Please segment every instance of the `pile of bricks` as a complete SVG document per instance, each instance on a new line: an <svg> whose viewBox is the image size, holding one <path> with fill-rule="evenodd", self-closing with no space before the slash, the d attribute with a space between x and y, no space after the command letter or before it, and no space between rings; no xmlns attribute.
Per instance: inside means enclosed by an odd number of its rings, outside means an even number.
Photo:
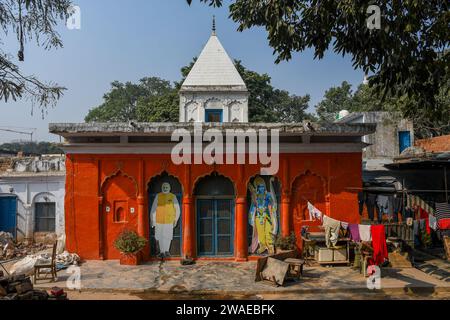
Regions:
<svg viewBox="0 0 450 320"><path fill-rule="evenodd" d="M19 275L17 276L4 276L0 277L0 300L48 300L49 296L46 291L38 290L34 290L30 277L23 275Z"/></svg>
<svg viewBox="0 0 450 320"><path fill-rule="evenodd" d="M43 243L34 243L30 241L25 241L17 243L14 241L12 235L8 233L0 232L0 261L1 261L24 257L30 254L34 254L43 250L48 249L46 248L50 247Z"/></svg>

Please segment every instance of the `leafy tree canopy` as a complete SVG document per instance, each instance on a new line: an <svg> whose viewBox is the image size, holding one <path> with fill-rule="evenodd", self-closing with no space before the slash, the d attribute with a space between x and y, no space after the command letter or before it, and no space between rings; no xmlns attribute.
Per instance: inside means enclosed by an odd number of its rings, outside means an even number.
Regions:
<svg viewBox="0 0 450 320"><path fill-rule="evenodd" d="M426 112L414 113L410 111L420 109L419 102L409 98L405 95L398 98L395 97L383 98L376 90L365 84L361 84L354 93L352 90L351 85L344 81L340 86L331 88L325 92L323 100L316 105L316 111L320 120L325 121L334 121L341 110L347 110L351 112L380 111L386 111L391 112L393 116L398 117L404 114L408 114L408 118L413 121L415 128L415 133L417 137L422 138L450 134L450 96L446 93L449 89L449 82L443 85L435 98L436 102L436 108Z"/></svg>
<svg viewBox="0 0 450 320"><path fill-rule="evenodd" d="M5 143L0 145L0 150L9 151L16 153L23 152L25 155L30 154L63 154L64 152L59 148L57 144L48 142L13 142L9 143Z"/></svg>
<svg viewBox="0 0 450 320"><path fill-rule="evenodd" d="M181 69L182 80L173 84L168 81L155 77L142 78L136 85L130 82L124 83L116 81L111 84L111 90L104 95L104 101L101 105L90 110L85 118L85 122L109 122L134 120L142 122L156 122L179 121L179 100L178 91L182 83L187 76L195 62L195 58L191 63ZM249 122L300 122L305 119L313 118L306 111L309 105L310 95L300 96L292 95L287 91L274 88L271 84L271 78L266 74L260 74L244 67L240 61L235 61L236 68L242 77L249 91Z"/></svg>
<svg viewBox="0 0 450 320"><path fill-rule="evenodd" d="M373 74L369 79L371 87L384 96L406 97L416 103L403 110L403 115L410 117L417 114L442 113L447 110L436 110L443 105L436 102L437 96L449 94L448 87L443 85L449 81L449 61L450 57L449 44L450 34L448 10L448 1L440 0L419 1L415 0L396 1L384 0L377 1L367 0L358 1L348 0L229 0L230 17L239 24L238 31L260 26L266 30L269 43L277 57L276 62L290 59L293 52L301 52L308 48L314 49L315 57L321 59L328 49L343 55L350 55L355 69L363 69L366 74ZM367 23L374 11L367 13L370 5L376 5L380 10L380 29L367 28ZM212 6L222 6L224 0L199 0ZM189 5L193 0L186 0Z"/></svg>
<svg viewBox="0 0 450 320"><path fill-rule="evenodd" d="M71 4L71 0L0 0L0 33L0 44L3 45L3 39L10 33L14 34L17 38L19 45L19 50L17 54L19 61L24 61L25 57L25 43L32 41L47 50L62 47L62 42L59 35L55 29L58 22L65 21L69 17ZM0 99L6 102L11 99L14 101L21 98L26 98L41 107L55 104L62 94L65 88L53 83L44 83L34 76L24 75L20 70L19 66L12 61L12 54L5 52L0 46Z"/></svg>

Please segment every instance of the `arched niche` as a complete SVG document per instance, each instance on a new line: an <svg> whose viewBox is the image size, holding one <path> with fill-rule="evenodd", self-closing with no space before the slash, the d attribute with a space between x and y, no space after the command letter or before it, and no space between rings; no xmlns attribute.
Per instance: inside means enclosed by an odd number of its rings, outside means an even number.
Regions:
<svg viewBox="0 0 450 320"><path fill-rule="evenodd" d="M281 184L279 179L275 176L270 176L254 175L249 181L247 185L247 199L248 227L247 232L250 255L264 255L272 252L273 248L269 247L274 245L274 243L281 230L280 218L281 202ZM261 221L265 228L271 229L266 235L262 234ZM267 219L262 218L265 214Z"/></svg>
<svg viewBox="0 0 450 320"><path fill-rule="evenodd" d="M308 225L315 226L319 223L315 221L310 221L309 213L307 204L309 202L317 208L324 214L327 214L327 184L324 178L308 170L296 178L293 182L291 190L291 209L293 217L293 225L295 234L300 236L302 224L307 221ZM298 246L300 247L301 241L297 239Z"/></svg>
<svg viewBox="0 0 450 320"><path fill-rule="evenodd" d="M148 184L148 204L150 227L150 252L151 256L169 257L167 256L177 257L181 256L182 240L182 199L183 195L182 186L177 177L170 175L165 171L161 174L151 178ZM164 190L164 185L170 186L170 191ZM171 221L174 213L176 221ZM177 209L180 215L176 216ZM167 219L161 218L168 215ZM172 224L172 228L170 228L169 224Z"/></svg>

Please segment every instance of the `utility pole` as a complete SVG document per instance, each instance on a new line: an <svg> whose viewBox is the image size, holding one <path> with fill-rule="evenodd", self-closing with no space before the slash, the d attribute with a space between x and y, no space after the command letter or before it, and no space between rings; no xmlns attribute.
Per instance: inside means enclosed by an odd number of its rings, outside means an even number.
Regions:
<svg viewBox="0 0 450 320"><path fill-rule="evenodd" d="M19 134L26 135L30 136L30 140L32 143L33 139L33 135L36 128L22 128L24 129L28 129L32 131L21 131L12 129L10 129L14 127L0 127L0 131L10 132Z"/></svg>

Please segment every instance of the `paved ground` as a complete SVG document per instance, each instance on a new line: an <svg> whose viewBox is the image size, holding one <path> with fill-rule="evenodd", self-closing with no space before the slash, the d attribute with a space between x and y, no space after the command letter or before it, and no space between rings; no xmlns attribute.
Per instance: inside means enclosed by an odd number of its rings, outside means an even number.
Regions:
<svg viewBox="0 0 450 320"><path fill-rule="evenodd" d="M413 252L414 262L415 267L427 274L431 275L435 278L446 282L450 282L450 262L439 258L433 255L431 255L425 252L417 250Z"/></svg>
<svg viewBox="0 0 450 320"><path fill-rule="evenodd" d="M244 263L203 261L191 266L182 266L177 262L155 262L133 267L129 266L121 266L118 261L88 261L81 266L81 284L82 296L84 292L112 292L116 294L122 293L126 296L130 293L143 299L188 298L209 299L232 298L258 299L275 298L280 294L284 300L290 297L293 299L322 297L331 299L365 295L370 295L369 299L385 298L390 295L398 297L403 295L424 298L445 298L450 292L450 283L441 281L414 268L394 269L383 269L381 282L382 290L375 294L367 289L366 279L356 271L348 267L306 267L303 278L298 282L277 288L260 282L254 283L255 262ZM36 287L47 289L56 285L65 288L68 275L64 271L60 271L58 283L50 283L40 282Z"/></svg>

